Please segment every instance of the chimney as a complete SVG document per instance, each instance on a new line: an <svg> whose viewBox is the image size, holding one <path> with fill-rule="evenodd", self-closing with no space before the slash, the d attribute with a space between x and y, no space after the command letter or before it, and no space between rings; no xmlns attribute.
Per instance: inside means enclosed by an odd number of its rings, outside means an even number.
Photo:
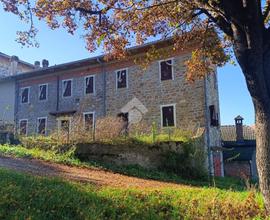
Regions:
<svg viewBox="0 0 270 220"><path fill-rule="evenodd" d="M44 68L48 68L49 66L49 61L45 59L43 59L42 62L42 67Z"/></svg>
<svg viewBox="0 0 270 220"><path fill-rule="evenodd" d="M237 142L241 142L244 141L243 132L243 120L244 120L240 115L235 118L236 134L236 138Z"/></svg>
<svg viewBox="0 0 270 220"><path fill-rule="evenodd" d="M40 67L40 62L39 61L35 61L34 65L35 67L35 69L39 69Z"/></svg>
<svg viewBox="0 0 270 220"><path fill-rule="evenodd" d="M19 59L17 56L11 56L10 58L10 62L9 73L10 75L14 75L16 74L18 70L17 70Z"/></svg>

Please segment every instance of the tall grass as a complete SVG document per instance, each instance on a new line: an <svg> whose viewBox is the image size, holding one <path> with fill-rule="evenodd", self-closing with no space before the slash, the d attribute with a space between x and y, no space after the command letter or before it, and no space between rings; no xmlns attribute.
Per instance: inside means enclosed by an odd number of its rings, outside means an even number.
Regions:
<svg viewBox="0 0 270 220"><path fill-rule="evenodd" d="M70 219L74 220L79 219L161 219L206 219L210 220L225 219L237 219L241 220L252 219L266 219L265 211L263 207L261 195L251 192L235 192L216 189L198 188L184 186L176 190L171 188L160 190L155 189L149 190L119 189L107 187L97 188L96 186L70 182L57 179L41 178L0 169L0 218L5 220L18 219L47 220Z"/></svg>
<svg viewBox="0 0 270 220"><path fill-rule="evenodd" d="M147 179L151 179L171 182L184 184L189 185L210 187L211 183L204 179L200 179L194 180L190 178L189 179L185 179L178 175L170 172L166 172L159 170L151 170L143 168L139 166L134 165L124 166L119 166L111 164L92 162L83 162L76 158L74 154L74 150L72 149L64 153L57 152L52 150L43 150L38 148L34 148L28 149L24 147L20 146L0 145L0 155L5 156L9 156L21 158L32 158L62 164L75 166L80 167L100 169L119 173L131 176ZM239 179L229 178L216 178L216 187L223 189L230 189L240 191L245 191L245 182Z"/></svg>

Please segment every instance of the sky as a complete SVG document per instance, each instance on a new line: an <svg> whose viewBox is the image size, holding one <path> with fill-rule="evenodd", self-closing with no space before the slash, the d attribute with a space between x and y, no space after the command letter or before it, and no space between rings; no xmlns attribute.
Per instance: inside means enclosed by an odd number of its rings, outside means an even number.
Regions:
<svg viewBox="0 0 270 220"><path fill-rule="evenodd" d="M50 30L43 21L35 21L36 26L39 30L37 39L40 45L40 48L31 48L23 47L15 41L16 37L16 31L20 30L24 30L25 26L16 16L5 12L0 8L0 25L1 29L0 40L0 52L10 55L16 55L23 60L33 64L36 61L41 61L45 59L49 60L50 65L54 65L86 58L98 55L103 51L100 50L91 54L85 48L85 43L82 36L83 33L78 32L74 35L68 34L64 29ZM234 124L234 119L237 115L241 115L244 119L244 124L250 125L254 123L254 109L243 75L239 66L238 65L234 66L230 63L225 66L218 69L219 95L221 119L221 124L224 125Z"/></svg>

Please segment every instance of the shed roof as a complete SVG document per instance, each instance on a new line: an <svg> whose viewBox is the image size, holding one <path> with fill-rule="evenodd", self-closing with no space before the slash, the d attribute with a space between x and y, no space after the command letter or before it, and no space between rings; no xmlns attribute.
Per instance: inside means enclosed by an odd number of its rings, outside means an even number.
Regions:
<svg viewBox="0 0 270 220"><path fill-rule="evenodd" d="M232 125L224 125L226 126L221 126L221 136L223 141L236 141L236 126ZM243 125L243 134L244 140L255 140L255 131L254 127L250 126Z"/></svg>

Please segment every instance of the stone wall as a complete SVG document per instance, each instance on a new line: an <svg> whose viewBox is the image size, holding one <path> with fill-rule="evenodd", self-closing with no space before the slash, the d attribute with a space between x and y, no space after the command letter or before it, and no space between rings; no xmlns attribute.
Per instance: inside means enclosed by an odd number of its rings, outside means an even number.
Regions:
<svg viewBox="0 0 270 220"><path fill-rule="evenodd" d="M76 155L83 160L94 161L105 163L121 165L139 165L146 168L157 168L163 165L164 157L168 152L182 152L182 147L180 142L167 142L165 143L157 144L152 146L150 145L137 145L133 144L125 145L121 144L115 145L97 144L78 144L76 151Z"/></svg>
<svg viewBox="0 0 270 220"><path fill-rule="evenodd" d="M75 116L81 116L85 112L95 112L95 117L97 118L102 117L103 111L103 78L102 74L95 74L95 86L96 90L94 94L84 94L84 80L85 76L78 75L75 77L70 78L70 75L63 73L64 74L59 73L59 91L57 92L58 84L57 80L58 80L57 76L49 77L39 77L35 78L35 81L31 80L21 81L18 89L20 92L22 87L30 86L30 102L25 104L20 103L21 91L18 101L18 107L17 122L21 119L28 119L28 134L35 134L37 129L37 118L42 117L47 117L47 129L48 133L53 132L57 129L57 117L50 113L56 112L77 110ZM66 79L72 79L72 97L62 97L62 80ZM47 100L43 101L38 101L38 93L39 85L44 83L48 83L48 96ZM59 93L58 99L56 95ZM94 73L88 73L89 75ZM87 72L84 74L87 75Z"/></svg>
<svg viewBox="0 0 270 220"><path fill-rule="evenodd" d="M212 165L211 171L213 175L224 176L224 172L223 157L222 152L220 151L213 152L212 149L221 147L221 137L220 124L221 124L220 120L220 116L219 97L218 91L217 72L215 71L207 76L205 80L206 105L206 107L205 105L206 111L205 110L206 115L205 117L208 122L207 124L208 128L208 136L206 136L206 142L209 148L210 148L210 152L211 156L209 161ZM216 118L219 122L215 125L211 125L210 110L209 108L211 105L215 107Z"/></svg>
<svg viewBox="0 0 270 220"><path fill-rule="evenodd" d="M21 104L19 99L17 100L18 104L18 109L17 120L22 119L28 119L29 125L29 134L36 132L37 120L38 117L48 117L48 130L51 131L56 128L56 120L55 116L51 116L49 113L57 110L57 74L60 78L59 97L59 106L58 111L77 110L77 114L81 114L84 112L95 112L96 118L103 117L105 108L107 116L115 116L120 112L122 107L135 97L140 100L147 109L147 113L143 117L143 122L150 126L155 122L159 127L161 123L161 105L171 104L175 104L176 110L176 126L181 129L194 130L205 125L204 88L204 84L203 80L199 80L192 84L186 81L184 73L185 69L184 62L189 58L189 54L174 57L174 80L160 81L159 74L159 62L155 61L149 66L147 70L143 70L138 66L130 64L118 65L108 65L106 69L106 99L104 99L104 76L100 67L92 70L88 67L82 67L81 70L69 70L63 71L47 76L34 77L20 81L18 91L23 87L30 86L30 104ZM124 67L128 67L128 88L116 89L116 76L115 71ZM84 77L88 75L95 75L95 84L96 90L95 94L87 95L84 94ZM62 98L62 79L73 79L72 97ZM38 102L38 85L48 83L49 90L48 101Z"/></svg>
<svg viewBox="0 0 270 220"><path fill-rule="evenodd" d="M172 80L160 81L159 70L159 62L157 61L153 62L146 70L142 70L139 66L132 66L128 67L128 88L116 89L116 75L115 71L108 72L107 77L107 114L110 115L116 116L125 105L134 98L136 98L141 101L148 111L143 117L143 122L150 126L154 121L160 128L161 124L161 105L175 104L176 112L176 126L181 129L194 130L195 128L204 127L205 123L204 114L204 85L203 80L198 80L193 84L186 81L184 72L185 72L184 62L190 57L190 53L183 55L174 57L173 65L174 79Z"/></svg>
<svg viewBox="0 0 270 220"><path fill-rule="evenodd" d="M15 118L14 119L15 111L15 80L13 79L5 79L2 77L10 76L14 74L25 72L30 70L34 68L29 65L29 67L25 64L20 63L20 62L13 65L13 69L14 73L11 72L11 62L10 58L6 57L6 55L3 57L0 53L0 111L1 109L0 116L0 124L14 124Z"/></svg>
<svg viewBox="0 0 270 220"><path fill-rule="evenodd" d="M251 167L249 161L231 161L229 162L225 162L224 165L224 170L225 176L237 177L244 178L250 178L251 176Z"/></svg>

